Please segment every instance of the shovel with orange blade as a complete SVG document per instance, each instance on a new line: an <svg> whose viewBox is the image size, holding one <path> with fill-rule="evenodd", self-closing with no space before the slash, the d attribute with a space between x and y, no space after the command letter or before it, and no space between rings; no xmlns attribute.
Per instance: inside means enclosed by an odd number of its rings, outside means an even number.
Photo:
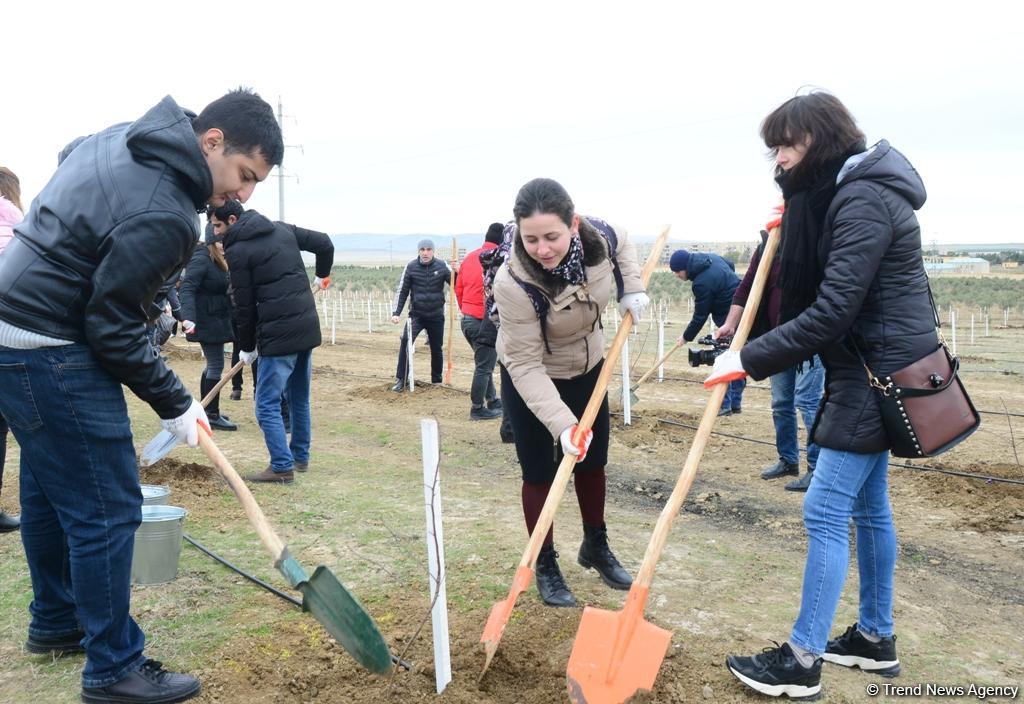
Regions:
<svg viewBox="0 0 1024 704"><path fill-rule="evenodd" d="M567 682L569 697L574 704L618 704L630 698L640 689L651 690L671 640L672 633L644 620L644 611L655 569L673 521L678 514L693 481L729 384L719 383L713 387L684 466L671 495L659 518L646 551L642 565L628 595L622 611L614 612L588 607L584 611L567 668ZM755 317L779 239L779 229L773 228L765 244L749 297L730 349L739 350L746 341Z"/></svg>
<svg viewBox="0 0 1024 704"><path fill-rule="evenodd" d="M485 674L494 656L519 594L527 589L533 577L535 564L544 539L551 525L577 459L574 455L566 454L561 461L539 518L517 569L507 598L494 604L481 637L486 657L481 676ZM579 420L577 432L573 439L574 444L579 444L587 431L591 428L603 401L607 387L621 349L629 334L634 321L631 313L627 312L606 354L603 366L590 399L583 415ZM641 272L642 284L646 286L667 240L670 226L666 225L662 229Z"/></svg>

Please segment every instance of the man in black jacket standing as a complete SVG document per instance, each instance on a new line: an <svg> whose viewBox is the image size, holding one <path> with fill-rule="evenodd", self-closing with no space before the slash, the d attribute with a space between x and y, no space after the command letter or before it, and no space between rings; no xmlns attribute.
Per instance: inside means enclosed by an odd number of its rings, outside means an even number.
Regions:
<svg viewBox="0 0 1024 704"><path fill-rule="evenodd" d="M270 106L254 93L239 89L210 104L199 116L180 108L169 95L135 122L120 124L74 142L63 151L57 172L36 199L0 260L0 411L9 422L21 448L22 537L33 588L26 650L55 655L85 651L81 697L83 701L136 703L182 701L200 693L198 678L169 672L143 655L144 635L130 615L130 577L135 529L141 524L142 493L122 383L155 410L166 430L193 447L198 443L198 424L207 424L204 410L150 347L146 335L147 310L161 284L186 263L200 235L197 211L235 199L245 201L283 156L282 136Z"/></svg>
<svg viewBox="0 0 1024 704"><path fill-rule="evenodd" d="M409 315L412 322L412 337L414 342L422 330L426 330L431 356L431 382L437 384L442 382L444 325L445 283L451 283L451 271L445 262L434 257L434 242L429 239L421 239L418 245L418 257L407 264L398 288L392 314L392 324L398 324L407 298L410 298ZM394 391L401 392L407 383L408 361L408 332L406 329L401 339Z"/></svg>
<svg viewBox="0 0 1024 704"><path fill-rule="evenodd" d="M215 211L213 221L216 236L222 235L229 272L241 360L249 364L259 356L256 390L256 416L264 435L270 458L269 466L246 478L253 482L293 483L295 471L308 471L311 436L310 404L311 356L313 349L321 344L320 324L301 253L307 251L316 254L315 288L327 289L334 255L333 243L326 234L271 220L253 210L243 212L239 203L229 203ZM291 416L291 442L287 437L281 410L282 395L287 400ZM228 228L226 224L232 215L238 219Z"/></svg>

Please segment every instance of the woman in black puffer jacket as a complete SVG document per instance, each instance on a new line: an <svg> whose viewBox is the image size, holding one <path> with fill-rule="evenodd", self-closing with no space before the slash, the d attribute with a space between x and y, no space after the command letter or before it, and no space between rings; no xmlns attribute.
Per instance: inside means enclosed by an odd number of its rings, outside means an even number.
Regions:
<svg viewBox="0 0 1024 704"><path fill-rule="evenodd" d="M228 294L229 279L227 262L224 257L222 241L214 236L212 225L207 225L205 241L197 246L185 270L185 275L180 291L182 326L189 341L200 343L206 360L206 366L201 377L201 397L205 396L220 381L224 366L224 344L234 340L231 317L231 303ZM206 407L207 416L212 428L232 431L237 429L236 425L219 411L219 392Z"/></svg>
<svg viewBox="0 0 1024 704"><path fill-rule="evenodd" d="M809 539L800 612L787 643L753 657L728 656L728 667L740 680L761 693L811 698L819 692L822 660L890 676L900 673L893 632L893 589L896 543L887 483L890 441L882 423L878 400L856 351L858 347L872 370L883 376L914 362L937 349L937 335L921 253L920 229L914 212L924 204L926 195L922 180L906 158L883 140L869 148L851 115L838 99L823 92L792 98L770 114L761 126L761 135L777 162L776 174L785 202L780 249L781 324L748 344L741 352L721 355L707 383L717 383L744 373L760 380L819 354L826 370L826 391L811 434L822 450L804 502L804 519ZM848 570L850 517L855 523L861 601L858 622L834 639L828 637Z"/></svg>

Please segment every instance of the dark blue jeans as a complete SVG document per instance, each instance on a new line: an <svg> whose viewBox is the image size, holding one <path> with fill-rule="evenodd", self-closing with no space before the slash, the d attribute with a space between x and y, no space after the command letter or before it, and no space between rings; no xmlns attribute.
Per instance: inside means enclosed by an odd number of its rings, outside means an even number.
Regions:
<svg viewBox="0 0 1024 704"><path fill-rule="evenodd" d="M285 472L293 469L294 462L308 462L311 442L310 390L312 349L295 354L279 356L262 356L258 358L258 381L256 387L256 417L263 433L271 460L271 466L274 472ZM290 410L291 440L289 444L282 414L282 394L286 400Z"/></svg>
<svg viewBox="0 0 1024 704"><path fill-rule="evenodd" d="M130 573L135 532L141 521L142 498L128 414L121 384L99 365L86 345L77 344L33 350L16 350L0 347L0 411L9 423L21 449L20 493L21 505L21 532L33 588L29 634L39 637L67 636L82 628L85 632L86 663L82 675L83 686L94 687L112 684L143 664L144 635L130 615Z"/></svg>
<svg viewBox="0 0 1024 704"><path fill-rule="evenodd" d="M795 412L800 411L807 434L806 456L809 469L815 470L820 448L810 441L811 431L823 393L824 385L824 368L820 358L813 356L813 367L810 362L804 362L801 370L795 366L770 376L772 409L777 450L781 460L797 465L799 459L797 417Z"/></svg>

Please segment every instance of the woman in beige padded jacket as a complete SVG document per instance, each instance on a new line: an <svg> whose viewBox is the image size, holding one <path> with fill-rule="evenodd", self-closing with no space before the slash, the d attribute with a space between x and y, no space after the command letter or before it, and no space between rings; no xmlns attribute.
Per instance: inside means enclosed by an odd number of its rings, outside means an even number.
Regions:
<svg viewBox="0 0 1024 704"><path fill-rule="evenodd" d="M563 453L579 455L573 477L583 521L584 537L577 559L582 566L596 569L607 586L627 590L633 581L609 549L604 518L609 421L607 397L592 428L577 447L571 437L594 389L603 362L605 343L600 315L613 295L617 297L621 311L631 310L638 320L649 302L643 290L635 249L624 232L598 219L578 215L566 190L552 179L536 179L521 187L514 208L515 224L506 228L505 263L495 274L491 289L500 320L496 345L501 368L502 404L512 423L518 459L522 469L522 503L528 531L533 532ZM574 606L575 600L563 578L557 562L552 530L548 532L536 565L537 586L544 603L553 606Z"/></svg>

